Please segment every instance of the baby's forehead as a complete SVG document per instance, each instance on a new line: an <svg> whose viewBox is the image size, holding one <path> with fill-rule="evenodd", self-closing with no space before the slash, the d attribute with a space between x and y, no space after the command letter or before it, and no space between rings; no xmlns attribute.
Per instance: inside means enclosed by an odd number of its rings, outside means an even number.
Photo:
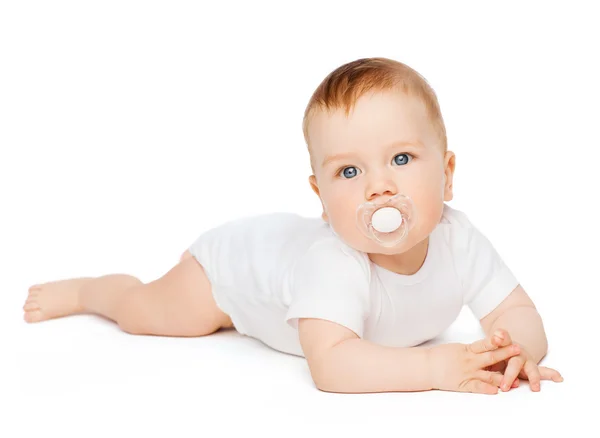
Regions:
<svg viewBox="0 0 600 438"><path fill-rule="evenodd" d="M339 104L328 107L316 107L312 110L309 127L318 134L322 131L338 130L343 128L350 129L359 129L366 130L370 128L381 127L386 124L395 124L403 122L414 123L423 122L430 123L425 104L421 99L399 91L381 91L364 94L352 104Z"/></svg>
<svg viewBox="0 0 600 438"><path fill-rule="evenodd" d="M375 111L376 107L363 109L346 115L343 109L325 111L321 110L315 112L308 127L308 137L311 151L316 154L331 153L339 153L354 149L359 150L364 148L371 149L395 143L408 142L419 142L424 145L431 141L435 133L433 124L426 114L422 114L418 111L391 109L387 111Z"/></svg>

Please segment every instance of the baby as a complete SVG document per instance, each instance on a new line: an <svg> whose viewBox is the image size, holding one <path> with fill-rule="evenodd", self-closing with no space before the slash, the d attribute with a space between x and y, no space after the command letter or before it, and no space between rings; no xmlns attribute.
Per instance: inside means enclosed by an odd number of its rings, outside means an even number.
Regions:
<svg viewBox="0 0 600 438"><path fill-rule="evenodd" d="M323 206L322 218L308 218L290 213L273 213L235 220L200 234L184 253L179 263L159 279L146 284L133 276L121 274L64 280L31 286L24 308L27 323L79 313L95 313L111 319L126 333L171 336L204 336L230 327L277 350L306 358L315 386L322 391L346 393L439 390L492 394L518 386L519 378L528 380L532 391L540 391L540 380L563 381L558 371L537 365L547 352L547 339L536 307L485 236L473 226L465 214L445 204L453 198L454 153L448 150L445 127L436 95L421 75L403 63L385 58L367 58L348 63L331 72L316 89L304 113L303 130L311 161L310 185ZM431 346L419 345L441 334L454 322L465 304L479 320L486 336L470 344L453 343Z"/></svg>

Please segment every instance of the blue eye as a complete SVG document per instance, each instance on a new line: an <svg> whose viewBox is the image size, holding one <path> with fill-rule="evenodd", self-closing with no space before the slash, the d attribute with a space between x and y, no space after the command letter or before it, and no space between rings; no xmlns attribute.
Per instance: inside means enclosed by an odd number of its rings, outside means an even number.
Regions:
<svg viewBox="0 0 600 438"><path fill-rule="evenodd" d="M344 177L344 179L348 179L352 178L358 174L358 170L356 167L350 166L348 167L346 167L341 170L342 174Z"/></svg>
<svg viewBox="0 0 600 438"><path fill-rule="evenodd" d="M359 171L356 167L352 166L348 166L338 170L337 175L341 175L342 179L351 179L358 175ZM395 156L393 160L396 165L402 166L408 164L414 157L410 154L406 153L402 153Z"/></svg>
<svg viewBox="0 0 600 438"><path fill-rule="evenodd" d="M412 157L410 154L402 153L403 154L399 154L394 157L394 162L399 165L404 165L406 164L410 161L409 157L413 158Z"/></svg>

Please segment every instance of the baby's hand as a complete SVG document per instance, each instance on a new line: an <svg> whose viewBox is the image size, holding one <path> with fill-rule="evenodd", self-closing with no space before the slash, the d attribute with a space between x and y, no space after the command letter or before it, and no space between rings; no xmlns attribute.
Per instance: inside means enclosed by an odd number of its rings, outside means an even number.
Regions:
<svg viewBox="0 0 600 438"><path fill-rule="evenodd" d="M519 381L517 377L528 380L532 391L536 392L540 391L540 380L552 380L555 382L561 382L564 380L558 371L544 366L538 366L531 355L520 345L521 353L506 360L497 363L487 368L487 370L494 372L498 371L504 374L501 385L501 389L506 392L509 388L518 386ZM513 344L512 340L508 332L503 329L495 330L495 335L493 339L494 344L500 348Z"/></svg>
<svg viewBox="0 0 600 438"><path fill-rule="evenodd" d="M454 343L437 345L430 349L430 366L432 389L490 394L496 394L503 378L501 373L489 370L491 366L520 354L520 346L515 344L501 347L493 343L491 335L483 339L469 344Z"/></svg>

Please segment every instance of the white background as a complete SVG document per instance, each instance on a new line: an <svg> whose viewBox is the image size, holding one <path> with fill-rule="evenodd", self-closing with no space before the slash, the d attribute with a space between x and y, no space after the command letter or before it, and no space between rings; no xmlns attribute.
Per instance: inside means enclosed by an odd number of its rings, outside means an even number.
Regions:
<svg viewBox="0 0 600 438"><path fill-rule="evenodd" d="M597 403L597 336L592 336L599 305L598 164L600 160L598 26L591 2L417 2L240 2L122 1L0 2L0 247L1 351L0 398L4 398L0 435L14 437L40 436L49 430L65 436L206 436L229 436L255 431L267 436L309 433L318 436L410 432L421 437L435 430L473 435L519 435L526 430L576 431L589 421L590 404ZM28 286L56 279L126 272L148 282L166 273L200 232L230 219L272 211L289 211L311 216L320 215L320 203L309 187L310 164L301 130L302 114L313 90L330 71L353 59L382 55L408 64L425 76L437 93L446 122L450 149L456 153L455 198L449 205L462 210L488 236L537 305L544 321L551 349L542 364L560 370L564 383L543 382L540 393L532 393L525 381L519 389L493 396L441 392L346 395L322 393L314 388L304 359L279 353L232 331L195 339L130 336L97 316L78 316L29 325L21 319ZM438 342L472 342L483 335L470 313L464 313Z"/></svg>

